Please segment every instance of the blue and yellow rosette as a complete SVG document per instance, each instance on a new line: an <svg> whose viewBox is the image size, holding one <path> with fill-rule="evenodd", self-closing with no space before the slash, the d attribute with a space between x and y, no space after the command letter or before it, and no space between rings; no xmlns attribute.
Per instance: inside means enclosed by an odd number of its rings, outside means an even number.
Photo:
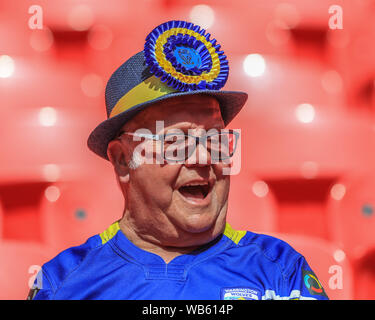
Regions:
<svg viewBox="0 0 375 320"><path fill-rule="evenodd" d="M145 60L152 73L167 85L179 91L206 90L218 90L224 86L227 80L229 72L229 68L228 61L216 39L210 39L210 34L199 26L183 21L177 21L173 20L160 25L150 32L146 39L144 47L144 52Z"/></svg>

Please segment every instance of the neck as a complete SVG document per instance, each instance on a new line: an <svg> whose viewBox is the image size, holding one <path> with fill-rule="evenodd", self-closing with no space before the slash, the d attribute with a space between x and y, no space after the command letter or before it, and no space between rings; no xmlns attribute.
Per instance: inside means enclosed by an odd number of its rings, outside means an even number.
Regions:
<svg viewBox="0 0 375 320"><path fill-rule="evenodd" d="M165 246L152 236L147 236L140 233L142 232L137 232L137 230L132 224L126 217L125 214L122 219L118 222L121 230L125 235L133 244L142 249L153 253L159 256L167 263L168 263L176 257L180 255L186 254L191 252L201 246L199 245L185 247L181 247Z"/></svg>
<svg viewBox="0 0 375 320"><path fill-rule="evenodd" d="M225 214L223 219L219 219L211 229L206 231L202 234L190 233L183 231L176 232L176 236L173 238L169 238L173 231L169 233L168 237L165 239L161 236L167 228L160 228L156 230L152 228L146 230L144 227L146 223L142 222L140 227L132 217L132 215L128 208L125 208L123 216L119 222L120 229L131 242L139 248L153 253L159 256L167 263L168 263L176 257L180 255L187 254L212 241L218 236L224 232L225 226ZM153 225L151 222L149 225ZM186 246L183 245L185 242Z"/></svg>

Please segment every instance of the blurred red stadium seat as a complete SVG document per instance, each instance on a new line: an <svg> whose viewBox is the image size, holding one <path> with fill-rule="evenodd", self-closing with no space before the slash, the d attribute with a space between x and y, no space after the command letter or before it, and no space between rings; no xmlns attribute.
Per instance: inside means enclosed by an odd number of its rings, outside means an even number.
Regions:
<svg viewBox="0 0 375 320"><path fill-rule="evenodd" d="M375 239L374 235L375 225L375 195L374 191L375 187L374 172L367 172L367 174L358 175L350 174L345 178L333 185L331 189L331 195L327 204L327 213L329 221L330 235L332 240L341 245L345 250L350 258L355 259L360 259L370 248L375 247Z"/></svg>
<svg viewBox="0 0 375 320"><path fill-rule="evenodd" d="M1 119L6 119L0 128L0 148L5 151L0 159L0 181L9 180L44 180L42 172L44 165L52 164L60 166L61 173L67 180L73 175L76 164L83 162L88 163L93 157L86 145L87 138L91 130L99 121L104 119L105 112L97 99L85 96L82 91L80 82L83 76L83 72L72 70L56 63L46 62L42 63L27 59L14 57L15 73L7 78L1 79L0 94L3 98L0 113ZM101 108L96 108L99 104Z"/></svg>
<svg viewBox="0 0 375 320"><path fill-rule="evenodd" d="M250 231L263 230L268 232L275 231L276 215L276 206L274 198L266 183L253 177L254 178L249 178L242 176L233 176L231 179L231 184L228 203L228 208L227 219L229 224L234 228L240 230L246 229Z"/></svg>
<svg viewBox="0 0 375 320"><path fill-rule="evenodd" d="M314 110L315 118L309 123L304 123L296 119L295 115L296 111L292 109L288 110L275 108L272 114L254 114L251 121L251 126L247 127L246 133L243 137L244 144L248 147L242 152L249 166L257 175L273 177L284 177L289 176L311 178L330 176L340 176L344 173L354 170L364 171L373 165L375 158L375 137L373 133L373 125L371 119L366 115L344 111L333 110L326 106L310 106L299 108L304 113L304 108L308 118L310 110Z"/></svg>
<svg viewBox="0 0 375 320"><path fill-rule="evenodd" d="M49 183L45 181L29 181L25 180L16 182L7 182L3 181L0 185L0 195L3 209L2 222L2 238L5 240L16 240L25 242L29 241L36 242L42 241L40 221L39 204L45 188L47 187Z"/></svg>
<svg viewBox="0 0 375 320"><path fill-rule="evenodd" d="M15 299L20 300L25 300L35 277L37 272L44 263L53 258L53 253L49 248L36 243L13 241L0 241L0 258L1 262L0 267L0 300L11 300Z"/></svg>
<svg viewBox="0 0 375 320"><path fill-rule="evenodd" d="M285 241L305 257L308 263L322 284L328 296L332 300L348 300L353 298L353 272L352 267L343 250L333 243L317 238L313 237L289 234L274 233L269 235L271 235Z"/></svg>
<svg viewBox="0 0 375 320"><path fill-rule="evenodd" d="M42 107L48 106L65 109L68 111L77 110L86 113L86 117L102 117L105 113L102 105L99 106L98 101L85 95L82 89L82 79L88 73L92 72L83 67L78 67L67 62L62 62L52 59L48 60L42 59L37 59L9 54L7 64L1 66L6 73L0 79L0 92L3 97L3 103L2 112L9 112L5 115L11 119L18 116L27 110L38 109Z"/></svg>
<svg viewBox="0 0 375 320"><path fill-rule="evenodd" d="M118 186L114 175L106 177L93 173L91 180L90 179L77 181L59 182L50 186L46 192L41 204L42 223L45 242L57 250L62 250L72 246L83 244L90 237L103 231L111 224L115 221L121 219L124 206L124 202L122 194Z"/></svg>
<svg viewBox="0 0 375 320"><path fill-rule="evenodd" d="M358 175L350 174L346 177L332 186L330 199L327 205L327 210L331 239L342 246L347 253L349 258L353 263L355 275L355 299L375 299L375 266L374 262L375 242L374 232L375 228L375 215L374 172L372 171L366 174Z"/></svg>
<svg viewBox="0 0 375 320"><path fill-rule="evenodd" d="M160 2L156 0L150 3L149 1L139 1L136 3L132 1L122 0L111 0L111 4L109 5L99 0L95 0L79 2L72 0L68 0L58 3L52 3L47 0L42 0L38 2L44 10L48 12L45 18L45 24L61 29L84 30L95 24L105 24L117 26L133 26L133 24L139 22L139 18L147 12L153 11L155 19L163 13L163 9Z"/></svg>
<svg viewBox="0 0 375 320"><path fill-rule="evenodd" d="M375 35L375 21L373 17L374 9L374 1L360 1L352 7L347 1L342 7L344 11L344 27L340 30L336 29L331 30L328 39L330 60L335 67L343 76L346 86L346 94L348 103L364 109L369 108L374 111L374 104L371 105L371 92L373 92L373 82L375 78L375 63L373 57L375 53L375 44L373 40ZM349 14L345 14L349 10L354 10Z"/></svg>
<svg viewBox="0 0 375 320"><path fill-rule="evenodd" d="M13 21L11 21L9 17L1 20L0 29L0 42L1 54L13 55L26 56L30 56L37 57L37 52L32 49L29 43L30 37L32 31L28 28L26 23L22 24L16 23Z"/></svg>
<svg viewBox="0 0 375 320"><path fill-rule="evenodd" d="M375 300L375 248L373 247L364 254L361 259L357 260L355 264L355 299L366 300Z"/></svg>
<svg viewBox="0 0 375 320"><path fill-rule="evenodd" d="M309 179L305 177L292 176L278 177L274 177L264 178L276 200L277 207L276 230L277 232L289 234L297 234L328 239L327 220L325 212L326 200L329 194L329 191L333 181L335 181L334 177L326 176L321 176L317 178Z"/></svg>
<svg viewBox="0 0 375 320"><path fill-rule="evenodd" d="M281 112L294 111L295 106L300 103L310 103L314 105L322 105L333 108L343 109L345 100L345 88L341 82L341 76L339 72L335 71L331 65L313 60L297 59L291 55L283 56L276 54L258 53L250 51L253 55L248 58L246 54L237 54L232 56L231 62L231 66L236 72L236 76L228 79L227 86L245 91L249 93L248 108L242 111L241 115L253 115L253 113L266 113L269 117L274 112ZM329 76L331 72L335 72L333 76Z"/></svg>
<svg viewBox="0 0 375 320"><path fill-rule="evenodd" d="M348 109L345 105L345 92L342 87L340 91L329 92L325 90L322 83L330 67L315 63L263 55L265 62L265 69L264 74L258 77L249 77L244 74L231 79L229 84L231 89L239 89L249 92L248 103L231 125L243 128L242 133L243 148L242 153L248 168L258 176L281 177L291 177L304 176L305 167L314 167L315 177L324 176L339 176L354 169L363 170L371 166L375 159L375 137L373 130L373 122L369 115L360 110ZM240 70L244 57L236 56L233 67Z"/></svg>
<svg viewBox="0 0 375 320"><path fill-rule="evenodd" d="M3 222L4 216L2 215L4 215L2 203L1 198L0 196L0 242L3 237Z"/></svg>

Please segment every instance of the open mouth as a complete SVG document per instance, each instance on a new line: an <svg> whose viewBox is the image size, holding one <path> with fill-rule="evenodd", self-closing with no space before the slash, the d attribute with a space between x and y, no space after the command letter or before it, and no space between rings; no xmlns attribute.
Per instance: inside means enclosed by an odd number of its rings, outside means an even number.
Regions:
<svg viewBox="0 0 375 320"><path fill-rule="evenodd" d="M195 182L193 183L189 183L184 185L178 189L178 190L182 196L189 200L197 201L205 199L209 193L211 189L210 183L206 182Z"/></svg>

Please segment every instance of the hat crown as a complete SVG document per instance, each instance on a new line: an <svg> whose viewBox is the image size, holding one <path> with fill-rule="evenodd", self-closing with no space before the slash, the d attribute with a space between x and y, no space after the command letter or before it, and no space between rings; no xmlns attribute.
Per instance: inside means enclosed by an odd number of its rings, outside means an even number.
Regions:
<svg viewBox="0 0 375 320"><path fill-rule="evenodd" d="M105 91L105 100L106 106L107 118L109 118L112 110L118 101L128 92L140 83L152 76L150 70L145 61L144 54L143 50L130 58L125 62L113 73L108 81Z"/></svg>

